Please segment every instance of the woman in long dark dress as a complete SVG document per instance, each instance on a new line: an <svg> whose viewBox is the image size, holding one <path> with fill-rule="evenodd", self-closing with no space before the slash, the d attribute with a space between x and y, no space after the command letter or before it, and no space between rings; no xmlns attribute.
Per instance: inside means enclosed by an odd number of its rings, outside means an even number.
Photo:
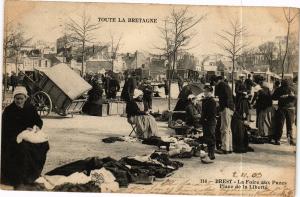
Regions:
<svg viewBox="0 0 300 197"><path fill-rule="evenodd" d="M247 92L247 89L244 83L243 78L242 79L239 83L238 81L238 85L236 85L236 91L235 89L236 95L236 112L244 119L242 120L247 120L248 117L250 112L250 105Z"/></svg>
<svg viewBox="0 0 300 197"><path fill-rule="evenodd" d="M92 88L88 93L88 99L86 103L84 105L82 109L83 112L89 115L96 116L100 116L102 115L102 111L103 97L102 99L103 91L103 87L98 78L95 78L92 82Z"/></svg>
<svg viewBox="0 0 300 197"><path fill-rule="evenodd" d="M244 123L243 117L237 112L236 111L233 115L231 123L232 136L233 152L238 153L254 152L253 148L250 147L249 144L248 134Z"/></svg>
<svg viewBox="0 0 300 197"><path fill-rule="evenodd" d="M14 99L13 103L6 107L2 115L2 124L1 153L1 183L14 186L33 183L40 175L42 171L46 158L46 154L49 149L49 145L48 142L38 143L31 143L23 140L21 143L17 143L16 138L22 131L27 130L33 131L34 126L38 131L43 127L43 122L34 107L29 103L25 101L28 99L26 88L18 85L13 92Z"/></svg>
<svg viewBox="0 0 300 197"><path fill-rule="evenodd" d="M257 112L258 119L257 117L258 135L261 136L266 136L271 137L273 134L272 129L273 131L273 126L272 124L273 120L273 116L275 112L275 108L272 107L272 98L271 93L268 87L266 82L263 82L261 88L262 89L258 91L257 95L256 104Z"/></svg>
<svg viewBox="0 0 300 197"><path fill-rule="evenodd" d="M190 88L190 86L184 86L182 90L181 91L178 96L178 100L175 106L173 111L185 111L186 107L189 105L189 101L188 96L194 93L192 91ZM184 120L186 119L185 114L181 113L174 113L172 117L173 120L177 120L179 119Z"/></svg>
<svg viewBox="0 0 300 197"><path fill-rule="evenodd" d="M141 139L144 139L152 137L150 136L155 136L158 131L158 127L154 117L149 114L149 111L145 111L145 109L144 104L142 98L144 93L140 90L136 89L134 91L133 100L127 102L126 107L126 112L128 120L128 122L130 122L136 125L136 136Z"/></svg>

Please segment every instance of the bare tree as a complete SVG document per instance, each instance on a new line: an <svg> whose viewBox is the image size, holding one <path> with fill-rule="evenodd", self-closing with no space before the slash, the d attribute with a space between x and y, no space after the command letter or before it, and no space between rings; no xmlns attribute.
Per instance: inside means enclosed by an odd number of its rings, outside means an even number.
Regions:
<svg viewBox="0 0 300 197"><path fill-rule="evenodd" d="M297 65L298 61L299 50L299 46L298 42L297 35L295 35L291 34L289 42L289 47L288 52L286 58L286 66L287 70L286 70L288 73L292 71L293 71L294 66Z"/></svg>
<svg viewBox="0 0 300 197"><path fill-rule="evenodd" d="M258 46L259 50L263 55L265 59L271 68L273 69L274 64L272 63L274 63L275 53L277 50L277 48L276 43L272 42L268 42L261 44L259 47Z"/></svg>
<svg viewBox="0 0 300 197"><path fill-rule="evenodd" d="M5 76L4 81L4 87L6 91L7 85L7 59L13 57L15 57L15 64L16 74L18 74L18 69L19 71L18 65L20 52L24 46L26 46L31 40L31 38L26 38L23 29L22 25L18 24L15 25L12 20L8 21L8 19L5 23L4 37L3 48L4 53L3 56L4 64L4 68L3 72ZM3 99L5 96L4 94Z"/></svg>
<svg viewBox="0 0 300 197"><path fill-rule="evenodd" d="M232 71L231 75L232 85L232 90L233 92L234 80L234 73L237 60L237 59L242 52L244 48L248 45L244 39L247 36L246 27L241 25L237 17L235 20L230 20L230 29L228 30L222 30L221 33L217 33L217 36L220 38L221 42L216 44L225 52L227 56L232 62Z"/></svg>
<svg viewBox="0 0 300 197"><path fill-rule="evenodd" d="M18 65L20 53L23 47L27 45L32 39L33 38L25 38L25 33L21 24L17 24L17 26L13 27L12 28L11 35L10 33L11 39L11 43L10 47L12 51L12 53L15 57L16 73L18 76Z"/></svg>
<svg viewBox="0 0 300 197"><path fill-rule="evenodd" d="M155 47L164 53L163 54L167 59L169 63L168 64L169 75L168 78L169 93L168 102L168 109L170 110L171 87L171 83L173 79L174 72L176 68L176 64L178 52L186 50L189 50L188 45L189 47L191 41L196 34L196 31L193 31L193 28L201 21L206 18L206 14L201 15L200 17L194 16L190 16L188 13L188 8L186 8L177 10L173 9L168 17L165 18L163 26L159 27L161 38L164 42L163 47Z"/></svg>
<svg viewBox="0 0 300 197"><path fill-rule="evenodd" d="M289 48L290 31L290 28L295 19L299 14L299 10L297 10L297 11L292 17L291 15L291 11L289 7L287 12L285 8L283 8L285 19L287 23L287 32L285 40L285 49L284 54L282 60L281 66L282 70L282 74L281 76L283 79L285 70L284 68L285 62L288 54Z"/></svg>
<svg viewBox="0 0 300 197"><path fill-rule="evenodd" d="M112 71L114 71L114 62L117 57L117 54L120 48L120 43L122 39L123 36L121 34L117 39L117 41L114 35L112 34L110 34L111 42L111 51L112 67Z"/></svg>
<svg viewBox="0 0 300 197"><path fill-rule="evenodd" d="M81 76L83 76L84 72L85 51L87 43L92 43L95 39L94 35L93 34L94 31L100 28L100 24L98 23L92 23L91 18L89 15L88 17L85 11L84 11L81 17L79 22L75 21L74 19L70 18L66 25L67 30L70 32L71 40L73 42L76 44L78 43L81 47L81 58L82 62L81 69Z"/></svg>
<svg viewBox="0 0 300 197"><path fill-rule="evenodd" d="M247 48L247 49L245 48L238 57L236 63L240 65L244 68L246 69L254 66L255 62L255 58L254 58L256 51L256 49L254 48Z"/></svg>
<svg viewBox="0 0 300 197"><path fill-rule="evenodd" d="M205 62L209 60L209 56L206 56L202 59L201 64L203 66Z"/></svg>
<svg viewBox="0 0 300 197"><path fill-rule="evenodd" d="M11 46L12 42L12 34L11 36L12 30L12 21L8 21L5 23L4 32L3 49L3 56L4 64L3 68L4 78L4 87L3 96L3 100L5 99L8 82L7 75L7 58L11 57L10 56L9 50Z"/></svg>

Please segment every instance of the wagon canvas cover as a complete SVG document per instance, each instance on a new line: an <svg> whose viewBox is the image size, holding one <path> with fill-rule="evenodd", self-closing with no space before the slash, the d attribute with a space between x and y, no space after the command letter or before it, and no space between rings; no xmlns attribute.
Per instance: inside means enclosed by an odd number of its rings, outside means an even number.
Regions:
<svg viewBox="0 0 300 197"><path fill-rule="evenodd" d="M76 99L77 98L85 92L92 88L91 87L88 83L69 67L65 64L61 63L56 65L45 71L44 72L49 79L54 83L72 100Z"/></svg>

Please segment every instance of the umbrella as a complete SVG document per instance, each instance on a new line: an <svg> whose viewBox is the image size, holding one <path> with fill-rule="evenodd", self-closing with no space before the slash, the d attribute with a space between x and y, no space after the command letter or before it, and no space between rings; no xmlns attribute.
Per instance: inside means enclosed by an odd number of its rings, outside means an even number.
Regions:
<svg viewBox="0 0 300 197"><path fill-rule="evenodd" d="M183 87L181 91L178 96L179 100L178 100L174 109L174 111L185 111L186 106L188 105L188 95L192 94L196 95L200 94L204 91L203 89L204 85L200 83L191 83ZM173 118L176 119L184 119L185 117L185 115L183 114L174 114Z"/></svg>
<svg viewBox="0 0 300 197"><path fill-rule="evenodd" d="M202 93L203 92L204 92L203 88L203 84L199 83L191 83L183 87L181 91L178 96L179 99L187 99L188 95L192 94L197 95Z"/></svg>

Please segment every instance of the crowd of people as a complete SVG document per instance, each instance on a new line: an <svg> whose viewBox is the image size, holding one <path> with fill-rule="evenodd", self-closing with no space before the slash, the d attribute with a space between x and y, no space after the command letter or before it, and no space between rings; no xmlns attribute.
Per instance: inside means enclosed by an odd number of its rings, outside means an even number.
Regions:
<svg viewBox="0 0 300 197"><path fill-rule="evenodd" d="M250 128L250 123L255 121L251 119L250 111L253 107L256 111L256 136L267 138L268 142L276 145L280 145L280 140L282 136L284 124L286 122L287 139L290 145L295 145L295 141L293 133L293 126L295 123L296 107L297 101L295 89L289 80L283 80L275 83L273 90L270 90L264 78L260 77L254 81L249 74L246 80L244 75L240 75L235 85L235 95L232 90L227 81L221 76L216 77L213 85L215 98L213 98L213 87L210 85L204 85L204 98L191 94L187 98L188 102L185 109L186 113L186 124L198 128L202 126L204 136L208 149L208 155L211 160L215 159L214 153L216 148L216 153L221 154L230 154L233 152L241 153L255 151L249 145L246 128ZM217 105L215 100L219 100ZM202 106L198 107L201 102ZM276 105L272 103L279 103Z"/></svg>
<svg viewBox="0 0 300 197"><path fill-rule="evenodd" d="M287 80L275 81L274 86L271 90L269 85L262 76L252 79L252 75L247 75L241 74L235 84L234 92L225 77L219 76L213 77L209 84L203 85L204 93L204 98L191 93L186 99L179 99L178 102L186 112L186 116L182 118L187 124L197 128L202 126L205 136L209 136L208 144L217 148L217 153L224 154L229 154L233 152L233 143L232 139L236 136L232 136L232 117L235 121L240 120L241 124L248 124L254 121L257 129L257 135L268 138L268 142L279 146L284 124L286 122L287 137L291 146L295 144L294 136L292 130L295 122L296 100L297 100L295 90L292 86L291 82ZM124 86L121 92L121 99L127 103L126 112L130 123L138 125L138 131L141 135L150 136L158 132L155 120L150 115L152 111L152 99L154 91L150 80L146 78L139 82L134 72L126 74ZM101 105L102 95L105 90L106 98L115 98L116 92L120 90L119 82L112 83L113 77L106 75L101 77L93 76L90 81L93 87L89 92L89 98L87 104L91 103L91 110L99 111L94 105ZM183 88L184 81L181 77L177 77L179 91L189 91ZM165 81L164 86L166 93L169 94L168 85L168 81ZM243 149L238 151L245 152L251 150L246 144ZM214 149L211 147L210 156L214 159ZM253 115L252 108L256 113L256 120L253 120ZM109 94L110 90L106 88L111 87L113 93ZM178 110L176 105L174 111ZM212 102L216 100L216 97L218 102ZM113 84L111 86L106 84ZM272 104L277 102L278 104Z"/></svg>
<svg viewBox="0 0 300 197"><path fill-rule="evenodd" d="M250 74L246 80L244 80L244 76L241 76L235 91L237 96L236 102L237 108L240 113L243 113L243 117L249 121L254 121L251 118L249 111L252 107L256 109L256 126L260 135L268 137L270 142L273 141L274 144L279 145L282 134L284 123L286 120L287 132L287 137L291 146L295 144L292 129L293 131L293 125L296 121L295 120L296 111L295 111L297 102L296 91L297 87L293 87L293 82L286 79L279 81L275 81L274 86L271 91L267 82L261 77L254 82L251 80L251 76ZM253 95L251 93L253 88L255 89ZM276 106L272 103L277 103Z"/></svg>
<svg viewBox="0 0 300 197"><path fill-rule="evenodd" d="M9 75L7 72L6 75L3 75L3 86L4 88L6 84L6 90L10 90L11 88L12 92L13 92L16 86L21 83L22 79L23 78L21 73L20 72L18 76L15 72L13 72Z"/></svg>

